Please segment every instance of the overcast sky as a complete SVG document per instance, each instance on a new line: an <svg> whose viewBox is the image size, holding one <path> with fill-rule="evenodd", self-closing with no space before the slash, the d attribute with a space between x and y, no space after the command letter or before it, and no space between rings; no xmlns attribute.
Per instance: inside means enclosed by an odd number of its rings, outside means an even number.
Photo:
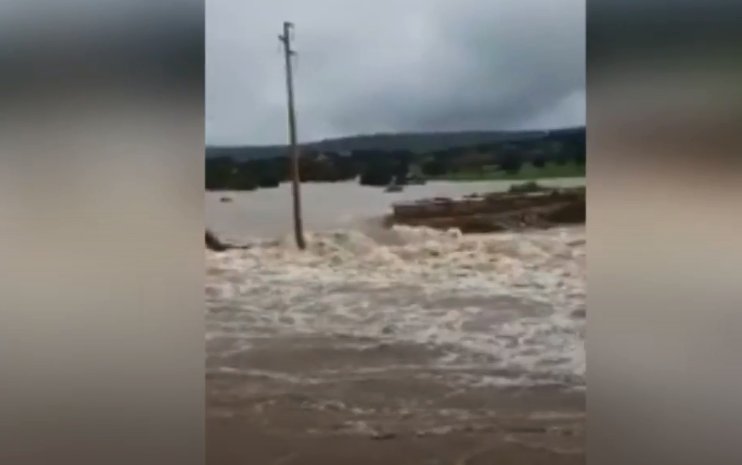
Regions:
<svg viewBox="0 0 742 465"><path fill-rule="evenodd" d="M283 64L278 38L284 19L296 23L295 47L299 54L296 65L296 93L300 140L305 141L364 133L387 132L486 129L540 129L582 125L585 121L585 0L265 0L260 2L239 0L206 0L206 143L223 145L284 143L287 139L286 97Z"/></svg>

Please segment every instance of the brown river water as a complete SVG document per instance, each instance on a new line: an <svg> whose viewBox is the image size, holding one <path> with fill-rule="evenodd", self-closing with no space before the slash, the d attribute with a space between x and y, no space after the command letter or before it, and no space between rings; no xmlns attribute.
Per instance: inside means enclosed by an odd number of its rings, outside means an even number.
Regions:
<svg viewBox="0 0 742 465"><path fill-rule="evenodd" d="M394 201L507 189L508 183L430 183L393 194L348 183L303 185L308 250L297 251L290 237L290 196L288 187L247 193L207 193L206 224L222 238L252 246L248 249L206 254L206 325L208 416L215 421L240 421L250 434L266 434L272 438L350 438L395 439L402 449L403 438L497 436L541 447L571 463L580 463L585 389L585 308L586 236L584 227L559 228L543 231L481 235L403 227L386 230L377 221ZM579 185L582 180L555 180L556 185ZM230 203L219 202L223 194L234 199ZM280 459L264 450L266 460Z"/></svg>

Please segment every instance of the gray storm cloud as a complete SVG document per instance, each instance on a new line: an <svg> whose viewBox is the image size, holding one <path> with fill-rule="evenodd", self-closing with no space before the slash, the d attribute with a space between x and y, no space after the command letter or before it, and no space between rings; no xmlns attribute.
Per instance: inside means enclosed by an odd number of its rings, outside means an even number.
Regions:
<svg viewBox="0 0 742 465"><path fill-rule="evenodd" d="M576 125L585 123L585 0L377 0L373 2L330 0L274 0L259 7L235 0L206 0L206 76L207 142L211 144L256 144L283 143L286 139L285 90L281 55L277 37L283 20L296 22L295 46L299 53L296 81L301 140L310 140L363 133L382 132L480 129L535 129Z"/></svg>

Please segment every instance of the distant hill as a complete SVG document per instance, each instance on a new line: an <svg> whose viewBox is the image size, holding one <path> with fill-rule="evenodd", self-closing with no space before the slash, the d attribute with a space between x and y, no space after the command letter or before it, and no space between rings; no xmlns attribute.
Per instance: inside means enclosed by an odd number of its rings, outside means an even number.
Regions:
<svg viewBox="0 0 742 465"><path fill-rule="evenodd" d="M449 132L408 133L360 135L319 141L302 144L303 148L321 151L330 151L337 152L359 150L378 150L382 151L407 150L417 153L425 153L450 148L472 146L482 144L509 142L515 143L533 140L580 136L584 137L585 127L538 131L471 131ZM288 150L286 145L275 145L271 146L206 146L206 158L221 157L230 157L236 160L251 160L277 157L287 155Z"/></svg>

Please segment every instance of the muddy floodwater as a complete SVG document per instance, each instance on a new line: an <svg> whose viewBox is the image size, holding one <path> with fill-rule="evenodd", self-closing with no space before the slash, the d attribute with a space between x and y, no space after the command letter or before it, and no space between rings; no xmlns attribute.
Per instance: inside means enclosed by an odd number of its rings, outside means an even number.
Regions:
<svg viewBox="0 0 742 465"><path fill-rule="evenodd" d="M207 194L207 226L224 238L250 245L249 249L206 254L207 452L209 463L415 463L466 464L489 463L583 463L585 374L585 227L572 227L530 232L477 235L403 227L386 230L377 221L393 200L458 195L507 188L507 183L431 183L394 194L346 183L305 186L308 251L297 251L288 235L290 198L288 188L232 194L233 202L220 203L221 194ZM559 180L554 185L578 185L580 180Z"/></svg>

